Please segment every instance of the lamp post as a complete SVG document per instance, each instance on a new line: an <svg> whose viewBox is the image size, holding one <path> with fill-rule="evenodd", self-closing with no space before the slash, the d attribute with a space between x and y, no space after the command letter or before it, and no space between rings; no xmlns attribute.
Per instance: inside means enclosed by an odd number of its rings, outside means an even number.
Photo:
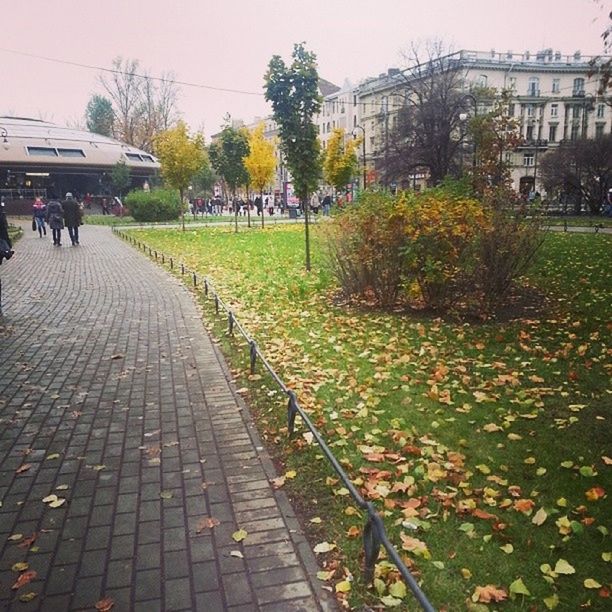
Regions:
<svg viewBox="0 0 612 612"><path fill-rule="evenodd" d="M366 137L365 128L359 125L355 125L352 134L355 139L356 137L355 130L359 128L362 132L362 150L363 172L363 189L365 190L367 186L366 169L366 145L365 141Z"/></svg>
<svg viewBox="0 0 612 612"><path fill-rule="evenodd" d="M473 104L474 110L474 117L478 117L478 102L475 96L469 93L462 96L460 100L460 104L461 103L466 100L470 100ZM477 140L473 139L473 158L472 162L473 170L475 170L477 163L477 148L476 141ZM468 113L460 113L459 118L461 121L465 121L468 117Z"/></svg>
<svg viewBox="0 0 612 612"><path fill-rule="evenodd" d="M8 137L8 132L6 128L0 126L0 137L2 137L2 142L7 145L8 141L7 135Z"/></svg>

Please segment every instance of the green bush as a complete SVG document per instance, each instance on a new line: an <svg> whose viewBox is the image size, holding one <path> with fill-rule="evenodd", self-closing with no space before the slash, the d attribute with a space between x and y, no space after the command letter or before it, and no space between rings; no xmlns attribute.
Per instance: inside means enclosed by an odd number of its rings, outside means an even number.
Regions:
<svg viewBox="0 0 612 612"><path fill-rule="evenodd" d="M400 291L405 269L406 260L403 254L406 238L403 216L398 211L397 200L388 194L377 192L364 192L358 200L344 209L327 228L326 242L328 258L333 272L339 282L344 294L348 297L359 297L370 301L374 299L379 305L390 306L396 302Z"/></svg>
<svg viewBox="0 0 612 612"><path fill-rule="evenodd" d="M386 193L366 192L354 203L337 215L327 229L327 250L332 270L345 295L360 297L384 307L392 306L400 299L443 312L458 310L475 314L490 314L500 307L517 278L526 271L542 241L541 225L538 217L527 216L512 192L500 190L486 194L481 200L470 196L469 191L458 183L417 193L405 192L394 197Z"/></svg>
<svg viewBox="0 0 612 612"><path fill-rule="evenodd" d="M177 220L180 214L180 198L178 192L174 190L160 189L156 189L149 192L141 190L136 190L129 193L125 199L125 204L133 218L137 221L143 222L166 221Z"/></svg>

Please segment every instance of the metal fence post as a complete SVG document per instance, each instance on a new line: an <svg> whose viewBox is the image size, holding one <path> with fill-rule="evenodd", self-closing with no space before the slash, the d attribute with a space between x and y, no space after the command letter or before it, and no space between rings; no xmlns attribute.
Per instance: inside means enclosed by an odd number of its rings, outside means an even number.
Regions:
<svg viewBox="0 0 612 612"><path fill-rule="evenodd" d="M184 264L181 264L181 274L184 275L185 271Z"/></svg>
<svg viewBox="0 0 612 612"><path fill-rule="evenodd" d="M204 292L205 296L208 296L209 287L208 286L208 281L205 277L204 282Z"/></svg>
<svg viewBox="0 0 612 612"><path fill-rule="evenodd" d="M193 274L193 284L195 288L197 285L197 276L195 272Z"/></svg>
<svg viewBox="0 0 612 612"><path fill-rule="evenodd" d="M217 295L215 293L215 311L218 316L219 313L219 299Z"/></svg>
<svg viewBox="0 0 612 612"><path fill-rule="evenodd" d="M171 256L170 261L170 268L172 271L173 267L173 259Z"/></svg>
<svg viewBox="0 0 612 612"><path fill-rule="evenodd" d="M297 401L295 393L292 391L287 392L289 396L288 405L288 427L289 437L293 437L295 422L295 418L298 411L297 406Z"/></svg>
<svg viewBox="0 0 612 612"><path fill-rule="evenodd" d="M253 374L255 373L255 369L257 354L257 345L255 341L254 340L250 340L249 344L250 348L250 373Z"/></svg>
<svg viewBox="0 0 612 612"><path fill-rule="evenodd" d="M374 576L374 571L376 563L379 557L381 543L376 528L370 515L368 515L363 534L364 554L364 579L367 584L372 583Z"/></svg>
<svg viewBox="0 0 612 612"><path fill-rule="evenodd" d="M234 319L232 311L228 311L228 330L230 335L233 335L234 321Z"/></svg>

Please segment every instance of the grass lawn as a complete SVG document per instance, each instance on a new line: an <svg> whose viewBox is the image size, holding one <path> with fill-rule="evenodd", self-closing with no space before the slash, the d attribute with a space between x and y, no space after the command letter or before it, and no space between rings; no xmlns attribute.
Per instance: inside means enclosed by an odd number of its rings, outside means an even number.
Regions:
<svg viewBox="0 0 612 612"><path fill-rule="evenodd" d="M603 227L612 227L612 218L600 216L575 216L569 215L567 216L546 216L544 219L544 225L558 226L562 226L567 223L568 227L594 227L598 226Z"/></svg>
<svg viewBox="0 0 612 612"><path fill-rule="evenodd" d="M131 230L138 239L209 277L284 380L297 394L355 483L380 510L392 539L421 581L424 590L436 608L449 610L490 608L544 610L609 609L611 547L608 531L611 483L610 370L612 235L548 235L539 259L528 280L538 298L515 319L479 324L446 321L417 313L376 312L344 305L335 298L335 287L321 254L321 241L314 229L313 272L303 271L303 227L279 226L261 232L206 228L195 230ZM318 556L328 586L352 584L349 593L339 595L355 606L393 604L403 593L396 574L383 562L374 589L367 590L361 579L361 528L364 521L316 448L299 432L292 441L286 438L286 400L261 373L249 377L248 352L243 343L226 337L226 316L216 318L208 302L206 324L220 339L242 392L253 409L263 438L287 474L284 486L299 509L313 543L330 542L337 548ZM396 609L417 609L409 593Z"/></svg>
<svg viewBox="0 0 612 612"><path fill-rule="evenodd" d="M121 217L113 215L89 214L85 214L84 219L84 224L97 225L107 225L111 226L120 225L136 225L140 226L169 225L181 225L181 219L163 222L141 222L128 215ZM234 215L213 215L203 216L199 215L194 219L193 215L189 214L185 216L185 225L195 224L220 223L235 224L235 219ZM289 219L287 215L283 216L276 214L272 216L266 215L264 221L264 225L273 225L279 220ZM250 217L251 225L259 227L261 224L261 218L254 214ZM239 225L248 224L248 217L246 216L238 216L238 221Z"/></svg>

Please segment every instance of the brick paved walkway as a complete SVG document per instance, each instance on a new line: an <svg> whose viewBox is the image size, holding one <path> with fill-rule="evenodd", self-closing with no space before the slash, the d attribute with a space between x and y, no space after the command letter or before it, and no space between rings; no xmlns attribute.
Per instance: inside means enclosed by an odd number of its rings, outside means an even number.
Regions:
<svg viewBox="0 0 612 612"><path fill-rule="evenodd" d="M84 226L79 247L52 247L51 238L40 239L29 230L17 245L15 258L1 267L4 318L0 320L0 609L56 611L90 609L103 597L113 597L114 611L331 610L334 606L316 584L314 559L283 492L272 490L268 481L275 475L244 406L235 393L222 359L204 330L191 295L181 284L116 238L107 228ZM27 562L38 575L30 584L11 590L19 572L10 569L16 562ZM52 493L67 501L56 509L41 500ZM240 527L249 533L243 543L234 542L231 535ZM209 516L221 522L211 529L200 522ZM38 595L28 604L18 600L30 591Z"/></svg>

